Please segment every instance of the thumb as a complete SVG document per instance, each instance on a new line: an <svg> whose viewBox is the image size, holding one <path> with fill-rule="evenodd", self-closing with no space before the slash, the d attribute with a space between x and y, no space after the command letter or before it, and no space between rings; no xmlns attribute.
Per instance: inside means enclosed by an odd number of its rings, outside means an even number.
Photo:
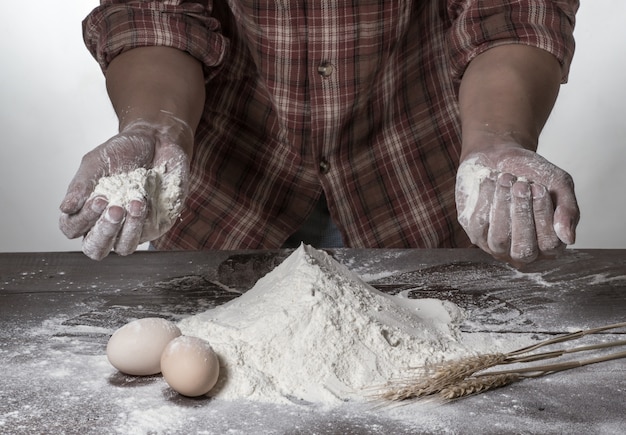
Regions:
<svg viewBox="0 0 626 435"><path fill-rule="evenodd" d="M562 242L568 245L574 244L576 239L576 227L579 221L579 213L577 207L576 209L565 206L557 206L554 215L554 229L557 235Z"/></svg>
<svg viewBox="0 0 626 435"><path fill-rule="evenodd" d="M75 175L68 186L66 194L61 203L60 208L61 212L69 215L77 213L83 206L93 191L96 184L100 177L104 175L104 169L95 167L84 159Z"/></svg>
<svg viewBox="0 0 626 435"><path fill-rule="evenodd" d="M155 152L154 167L162 167L164 170L164 177L167 179L172 178L176 178L182 189L182 194L185 196L189 179L190 160L183 148L175 144L170 144L159 147Z"/></svg>

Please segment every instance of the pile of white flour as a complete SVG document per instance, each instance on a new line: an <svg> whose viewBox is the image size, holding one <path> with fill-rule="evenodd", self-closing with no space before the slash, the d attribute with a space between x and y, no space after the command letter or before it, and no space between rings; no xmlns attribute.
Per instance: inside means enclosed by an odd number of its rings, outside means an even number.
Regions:
<svg viewBox="0 0 626 435"><path fill-rule="evenodd" d="M182 209L182 181L180 171L166 172L164 165L149 169L139 168L131 171L100 178L93 192L91 197L104 196L110 205L117 205L127 209L130 202L134 200L148 201L148 205L151 211L151 223L157 227L171 222L178 217Z"/></svg>
<svg viewBox="0 0 626 435"><path fill-rule="evenodd" d="M453 303L432 299L411 300L403 297L387 295L375 289L322 251L303 245L270 273L260 279L252 289L229 303L183 320L178 324L184 334L201 337L210 342L220 359L220 380L210 395L225 399L245 398L267 402L307 401L323 404L337 404L347 400L362 400L373 393L373 387L381 386L391 379L405 377L424 364L467 354L458 326L462 319L462 311Z"/></svg>

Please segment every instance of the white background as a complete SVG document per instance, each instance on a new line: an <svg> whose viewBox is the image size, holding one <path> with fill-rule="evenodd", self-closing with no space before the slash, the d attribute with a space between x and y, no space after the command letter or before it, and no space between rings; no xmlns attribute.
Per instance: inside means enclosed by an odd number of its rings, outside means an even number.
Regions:
<svg viewBox="0 0 626 435"><path fill-rule="evenodd" d="M44 0L32 0L13 3L0 14L0 44L2 56L0 71L0 252L80 250L80 241L67 241L57 228L58 206L83 154L116 132L116 120L107 97L101 72L82 44L81 21L98 1L66 0L60 3ZM582 212L576 248L626 248L626 201L624 193L626 182L626 32L623 21L626 16L626 0L594 0L583 2L578 15L576 32L577 48L569 83L563 87L556 107L542 136L540 153L573 175Z"/></svg>

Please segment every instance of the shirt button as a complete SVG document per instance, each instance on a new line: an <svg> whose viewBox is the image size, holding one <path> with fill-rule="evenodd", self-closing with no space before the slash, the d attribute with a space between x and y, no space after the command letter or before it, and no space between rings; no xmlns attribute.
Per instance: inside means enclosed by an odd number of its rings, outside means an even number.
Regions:
<svg viewBox="0 0 626 435"><path fill-rule="evenodd" d="M327 160L324 159L320 161L319 165L319 169L321 174L326 174L328 173L330 169L330 165Z"/></svg>
<svg viewBox="0 0 626 435"><path fill-rule="evenodd" d="M334 68L332 64L328 62L323 62L318 66L317 70L319 75L325 78L329 77L333 72Z"/></svg>

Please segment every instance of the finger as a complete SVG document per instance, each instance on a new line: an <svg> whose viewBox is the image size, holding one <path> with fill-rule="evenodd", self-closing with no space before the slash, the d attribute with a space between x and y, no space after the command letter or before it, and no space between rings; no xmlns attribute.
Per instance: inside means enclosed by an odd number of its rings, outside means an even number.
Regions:
<svg viewBox="0 0 626 435"><path fill-rule="evenodd" d="M84 205L93 189L93 185L90 183L86 183L82 181L76 181L71 183L65 196L60 205L61 212L65 214L77 214Z"/></svg>
<svg viewBox="0 0 626 435"><path fill-rule="evenodd" d="M561 207L556 208L554 216L554 229L560 240L567 245L571 245L575 243L576 239L576 228L580 218L579 210L577 208Z"/></svg>
<svg viewBox="0 0 626 435"><path fill-rule="evenodd" d="M495 186L494 199L491 208L491 213L487 241L489 248L494 255L501 256L509 253L511 244L511 190L512 186L515 181L515 177L508 173L503 173L498 176Z"/></svg>
<svg viewBox="0 0 626 435"><path fill-rule="evenodd" d="M554 223L554 229L557 235L562 242L568 245L574 244L576 237L576 227L580 219L580 213L574 191L574 184L570 175L566 173L556 182L549 187L554 197L554 204L555 210L553 219Z"/></svg>
<svg viewBox="0 0 626 435"><path fill-rule="evenodd" d="M100 260L107 256L112 249L116 241L118 234L122 227L125 215L124 209L116 204L107 208L93 227L86 235L82 244L82 249L85 255L95 260Z"/></svg>
<svg viewBox="0 0 626 435"><path fill-rule="evenodd" d="M134 252L139 245L143 226L148 212L148 208L145 200L133 200L129 202L124 223L124 224L119 233L114 249L119 255L128 255Z"/></svg>
<svg viewBox="0 0 626 435"><path fill-rule="evenodd" d="M99 160L95 157L95 150L84 156L78 170L68 186L66 194L61 203L60 208L63 213L71 215L78 213L83 207L90 196L100 177L104 176L104 170L99 164L93 163Z"/></svg>
<svg viewBox="0 0 626 435"><path fill-rule="evenodd" d="M538 254L537 240L533 214L531 189L528 182L518 180L513 185L511 189L511 242L510 255L513 260L525 263L531 262L537 258Z"/></svg>
<svg viewBox="0 0 626 435"><path fill-rule="evenodd" d="M538 184L531 184L531 190L533 201L533 213L537 239L538 249L540 253L547 254L553 253L560 248L561 242L554 229L553 220L554 211L553 204L548 191L545 186Z"/></svg>
<svg viewBox="0 0 626 435"><path fill-rule="evenodd" d="M106 198L100 196L90 199L86 202L84 207L79 210L77 214L71 214L63 213L59 220L59 227L65 236L72 239L85 235L95 224L101 216L108 204Z"/></svg>

